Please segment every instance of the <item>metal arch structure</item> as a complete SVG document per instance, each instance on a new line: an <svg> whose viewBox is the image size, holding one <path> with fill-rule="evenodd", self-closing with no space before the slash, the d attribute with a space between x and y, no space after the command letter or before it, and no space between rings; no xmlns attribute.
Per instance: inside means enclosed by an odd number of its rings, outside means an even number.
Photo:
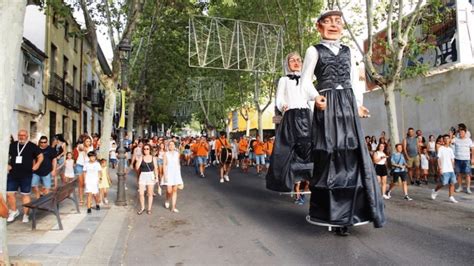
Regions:
<svg viewBox="0 0 474 266"><path fill-rule="evenodd" d="M172 113L175 118L179 120L182 119L186 119L191 117L193 112L198 109L205 108L205 114L209 113L210 109L215 108L215 105L225 101L224 82L216 77L194 77L187 79L187 86L190 93L186 96L177 101L178 105L176 109Z"/></svg>
<svg viewBox="0 0 474 266"><path fill-rule="evenodd" d="M272 73L277 72L281 69L283 60L283 40L284 34L283 27L279 25L238 20L214 17L200 16L192 16L189 20L189 32L188 63L190 67L205 68L225 70L235 70L257 72L267 72Z"/></svg>
<svg viewBox="0 0 474 266"><path fill-rule="evenodd" d="M224 83L223 81L213 77L195 77L193 78L188 78L187 85L191 93L191 100L196 101L205 101L203 102L212 101L218 101L216 102L224 101L225 97L224 87Z"/></svg>

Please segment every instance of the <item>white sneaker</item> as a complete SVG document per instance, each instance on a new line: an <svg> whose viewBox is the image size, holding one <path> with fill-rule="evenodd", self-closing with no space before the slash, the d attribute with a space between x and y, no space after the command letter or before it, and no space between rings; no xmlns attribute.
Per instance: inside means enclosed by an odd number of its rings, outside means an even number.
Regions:
<svg viewBox="0 0 474 266"><path fill-rule="evenodd" d="M466 193L468 194L472 194L472 192L470 188L467 188Z"/></svg>
<svg viewBox="0 0 474 266"><path fill-rule="evenodd" d="M29 215L28 214L24 214L23 217L22 222L24 223L28 223L29 221Z"/></svg>
<svg viewBox="0 0 474 266"><path fill-rule="evenodd" d="M104 202L107 206L109 203L109 202L107 198L104 198Z"/></svg>
<svg viewBox="0 0 474 266"><path fill-rule="evenodd" d="M449 196L449 201L453 203L458 203L458 202L452 195L450 198Z"/></svg>
<svg viewBox="0 0 474 266"><path fill-rule="evenodd" d="M20 214L19 210L14 211L10 210L9 217L8 215L7 222L12 222L16 219L15 218L19 216Z"/></svg>
<svg viewBox="0 0 474 266"><path fill-rule="evenodd" d="M391 198L387 195L385 194L384 193L383 198L388 200L389 199Z"/></svg>
<svg viewBox="0 0 474 266"><path fill-rule="evenodd" d="M224 179L227 183L228 182L230 181L229 177L230 176L226 175L225 174Z"/></svg>
<svg viewBox="0 0 474 266"><path fill-rule="evenodd" d="M224 183L224 179L222 177L220 180L220 183Z"/></svg>
<svg viewBox="0 0 474 266"><path fill-rule="evenodd" d="M431 199L434 200L435 200L438 194L433 188L431 194Z"/></svg>
<svg viewBox="0 0 474 266"><path fill-rule="evenodd" d="M236 167L239 168L239 164L237 164Z"/></svg>
<svg viewBox="0 0 474 266"><path fill-rule="evenodd" d="M459 192L458 193L462 191L462 186L460 185L461 186L457 186L459 187L455 189L455 192Z"/></svg>
<svg viewBox="0 0 474 266"><path fill-rule="evenodd" d="M164 205L166 209L169 209L170 205L168 201L167 202L166 200Z"/></svg>

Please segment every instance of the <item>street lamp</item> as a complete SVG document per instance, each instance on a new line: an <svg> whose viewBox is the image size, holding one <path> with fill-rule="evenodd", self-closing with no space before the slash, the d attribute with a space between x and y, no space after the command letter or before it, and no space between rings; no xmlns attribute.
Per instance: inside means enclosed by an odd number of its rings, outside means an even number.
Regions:
<svg viewBox="0 0 474 266"><path fill-rule="evenodd" d="M124 126L119 124L119 142L118 157L117 155L119 161L117 175L118 179L117 198L115 204L118 206L125 206L127 205L125 189L126 175L125 168L126 152L124 146ZM121 63L121 90L126 90L128 87L127 73L128 69L128 64L132 48L128 39L124 38L118 46ZM123 106L120 111L120 115L122 116L126 115L121 111L125 108Z"/></svg>

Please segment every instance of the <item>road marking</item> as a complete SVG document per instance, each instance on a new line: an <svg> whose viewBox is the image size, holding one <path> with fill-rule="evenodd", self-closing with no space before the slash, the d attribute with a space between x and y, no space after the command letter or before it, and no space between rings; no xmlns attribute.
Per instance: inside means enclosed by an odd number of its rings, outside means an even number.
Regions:
<svg viewBox="0 0 474 266"><path fill-rule="evenodd" d="M254 239L253 242L269 256L274 256L274 253L269 249L258 239Z"/></svg>

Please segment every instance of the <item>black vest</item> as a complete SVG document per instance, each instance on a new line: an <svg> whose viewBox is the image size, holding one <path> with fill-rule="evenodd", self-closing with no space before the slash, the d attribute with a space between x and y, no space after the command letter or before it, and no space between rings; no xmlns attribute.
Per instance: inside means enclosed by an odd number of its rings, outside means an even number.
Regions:
<svg viewBox="0 0 474 266"><path fill-rule="evenodd" d="M317 64L315 68L314 73L317 79L317 84L316 89L319 91L325 89L334 89L340 85L345 89L352 89L351 78L351 55L349 46L341 45L340 52L336 55L328 48L322 44L318 44L314 46L317 51L319 56Z"/></svg>

